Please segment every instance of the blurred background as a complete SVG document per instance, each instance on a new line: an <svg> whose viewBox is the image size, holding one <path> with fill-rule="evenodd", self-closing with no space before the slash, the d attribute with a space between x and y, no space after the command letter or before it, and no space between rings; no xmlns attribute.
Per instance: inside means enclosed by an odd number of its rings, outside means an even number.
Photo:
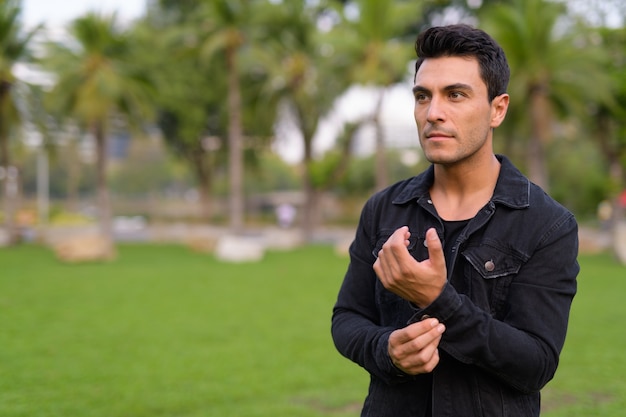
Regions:
<svg viewBox="0 0 626 417"><path fill-rule="evenodd" d="M626 4L621 0L429 0L417 1L385 0L149 0L52 3L34 0L1 0L0 11L0 246L39 241L54 246L72 236L98 236L108 249L120 241L185 241L211 249L220 235L249 236L267 229L280 231L281 239L303 242L349 238L365 200L372 192L425 169L413 120L412 78L415 55L412 45L418 32L428 26L464 22L481 27L494 36L506 51L512 71L509 115L495 137L496 152L505 153L535 182L575 213L581 225L581 245L587 251L610 249L626 263L623 217L626 203Z"/></svg>

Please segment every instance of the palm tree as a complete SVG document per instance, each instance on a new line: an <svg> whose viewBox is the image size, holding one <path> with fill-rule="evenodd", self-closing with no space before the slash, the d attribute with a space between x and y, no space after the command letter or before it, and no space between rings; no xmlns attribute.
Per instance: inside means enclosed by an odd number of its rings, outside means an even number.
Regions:
<svg viewBox="0 0 626 417"><path fill-rule="evenodd" d="M394 84L402 81L408 75L407 64L413 56L411 48L407 47L413 40L404 39L408 29L420 13L424 3L411 1L383 0L358 0L353 3L358 9L358 17L346 19L340 27L336 37L337 42L347 43L354 61L350 72L352 81L356 83L375 86L378 90L378 96L371 119L374 125L376 134L376 186L379 190L389 184L386 162L385 141L381 120L381 113L386 89Z"/></svg>
<svg viewBox="0 0 626 417"><path fill-rule="evenodd" d="M250 17L256 14L257 6L261 8L267 2L253 2L255 13L249 12L246 3L243 13L236 9L222 13L228 16L218 19L219 14L214 12L215 8L237 6L231 4L205 3L203 9L197 1L177 2L162 0L150 9L145 26L138 26L145 39L144 53L137 56L154 73L158 88L158 124L169 148L189 166L197 181L202 218L209 220L213 217L213 184L224 171L242 172L255 162L257 146L263 145L263 140L272 134L275 106L271 99L259 93L263 83L262 74L249 68L259 66L247 61L248 51L256 46L251 34L258 26ZM240 33L246 40L234 54L239 76L235 79L233 70L226 70L226 21L234 19L246 20L238 26L246 29ZM232 229L241 229L245 213L231 214L243 209L241 174L227 175L230 182L229 204L236 209L229 210ZM236 134L239 152L231 152L227 142L229 133L236 132L231 115L240 120L241 132ZM244 101L246 106L225 106L225 98L234 91L242 98L229 102ZM239 84L246 85L239 94ZM162 54L152 53L157 48Z"/></svg>
<svg viewBox="0 0 626 417"><path fill-rule="evenodd" d="M17 80L14 73L14 67L19 61L29 58L28 46L39 29L39 26L23 34L19 18L21 10L19 6L20 2L16 0L5 0L0 6L0 170L5 178L2 189L4 204L4 218L5 226L9 236L9 243L15 242L17 238L14 223L14 194L12 190L15 185L8 180L15 175L14 170L11 166L10 146L9 142L20 122L20 113L17 107L17 95L15 87Z"/></svg>
<svg viewBox="0 0 626 417"><path fill-rule="evenodd" d="M511 67L511 82L510 89L513 105L507 123L518 135L528 133L529 139L526 156L528 174L530 179L547 190L549 186L545 147L553 138L554 121L560 116L586 114L586 103L602 101L609 95L610 84L603 68L603 51L599 48L591 46L580 26L557 26L566 11L564 4L545 0L516 0L509 4L500 4L486 8L481 16L482 26L497 39L505 51ZM593 86L593 88L584 88L580 86ZM530 133L525 129L530 126Z"/></svg>
<svg viewBox="0 0 626 417"><path fill-rule="evenodd" d="M254 58L268 74L268 94L274 94L282 98L282 107L291 117L302 138L304 153L302 163L302 180L305 201L302 206L302 229L305 241L311 239L316 222L318 193L315 182L315 160L313 152L313 141L320 120L329 113L334 102L345 90L349 84L347 73L350 60L335 48L333 44L317 29L318 10L306 4L306 0L294 0L266 8L261 20L266 19L267 39L263 42L264 50L254 50Z"/></svg>
<svg viewBox="0 0 626 417"><path fill-rule="evenodd" d="M220 62L227 75L228 142L229 160L229 179L230 183L229 204L230 228L235 233L239 233L243 230L244 222L244 205L243 182L244 165L243 160L243 136L239 57L240 53L246 42L246 35L245 30L248 26L253 15L250 2L243 0L215 0L205 4L198 11L200 23L194 30L192 38L196 38L195 42L190 42L192 48L196 50L201 61L205 63L215 62L216 57Z"/></svg>
<svg viewBox="0 0 626 417"><path fill-rule="evenodd" d="M108 135L111 121L116 117L124 116L129 126L142 123L150 115L151 107L152 86L144 70L133 65L133 40L117 25L116 14L103 15L89 13L71 22L69 29L73 42L49 44L45 64L58 78L49 98L57 108L89 131L95 138L96 148L97 189L100 232L107 238L112 239L111 207L107 181L107 167Z"/></svg>
<svg viewBox="0 0 626 417"><path fill-rule="evenodd" d="M197 183L199 201L200 217L207 222L213 217L213 204L212 197L214 174L224 158L225 151L221 138L226 136L222 121L226 112L223 108L223 98L226 94L225 81L226 76L224 71L214 66L200 65L197 55L181 47L188 35L190 28L200 26L189 20L196 13L187 13L179 9L180 3L164 6L154 5L144 20L134 27L134 35L141 47L134 59L150 72L158 92L155 98L155 105L157 109L157 123L168 149L188 166ZM155 49L161 53L155 54Z"/></svg>
<svg viewBox="0 0 626 417"><path fill-rule="evenodd" d="M609 54L612 63L607 66L607 72L612 78L614 82L612 102L602 103L593 107L591 129L591 134L596 140L607 164L608 169L612 208L610 221L613 241L613 252L622 263L626 263L626 258L620 249L621 241L619 233L625 233L620 225L624 220L626 209L621 200L626 192L626 82L624 75L626 68L626 53L624 49L626 42L626 28L613 29L609 28L602 28L600 32L603 39L603 47Z"/></svg>

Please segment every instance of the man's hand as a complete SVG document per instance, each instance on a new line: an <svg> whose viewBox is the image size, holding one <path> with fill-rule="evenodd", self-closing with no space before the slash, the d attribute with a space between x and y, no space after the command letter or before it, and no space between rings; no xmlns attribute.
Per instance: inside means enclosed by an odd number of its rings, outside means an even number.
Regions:
<svg viewBox="0 0 626 417"><path fill-rule="evenodd" d="M446 265L441 242L435 230L431 228L426 232L426 242L428 247L429 259L419 262L413 258L407 249L409 242L410 233L407 226L398 229L391 235L378 254L378 258L374 264L374 269L384 287L390 291L422 308L432 303L440 294L447 280Z"/></svg>
<svg viewBox="0 0 626 417"><path fill-rule="evenodd" d="M414 375L432 372L439 362L438 344L446 327L435 319L428 319L420 322L414 323L402 329L398 329L390 334L388 346L388 352L393 363L397 368L410 375Z"/></svg>

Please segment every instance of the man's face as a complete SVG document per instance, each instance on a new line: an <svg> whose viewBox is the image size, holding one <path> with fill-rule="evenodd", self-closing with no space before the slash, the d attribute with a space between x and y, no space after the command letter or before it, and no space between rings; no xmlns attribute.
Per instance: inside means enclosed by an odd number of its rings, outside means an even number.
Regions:
<svg viewBox="0 0 626 417"><path fill-rule="evenodd" d="M416 73L413 91L415 99L414 115L422 148L427 159L433 163L448 165L460 162L481 155L492 155L492 129L498 126L504 118L508 104L508 95L504 94L489 102L487 87L480 75L478 62L475 58L455 57L426 58Z"/></svg>

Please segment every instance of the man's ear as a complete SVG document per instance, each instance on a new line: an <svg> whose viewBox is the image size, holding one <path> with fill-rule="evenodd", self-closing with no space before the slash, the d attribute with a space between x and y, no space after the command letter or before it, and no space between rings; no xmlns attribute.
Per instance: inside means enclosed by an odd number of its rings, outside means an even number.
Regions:
<svg viewBox="0 0 626 417"><path fill-rule="evenodd" d="M491 106L491 122L490 126L493 128L497 127L501 124L505 117L508 109L509 101L509 95L505 93L495 97L492 101Z"/></svg>

